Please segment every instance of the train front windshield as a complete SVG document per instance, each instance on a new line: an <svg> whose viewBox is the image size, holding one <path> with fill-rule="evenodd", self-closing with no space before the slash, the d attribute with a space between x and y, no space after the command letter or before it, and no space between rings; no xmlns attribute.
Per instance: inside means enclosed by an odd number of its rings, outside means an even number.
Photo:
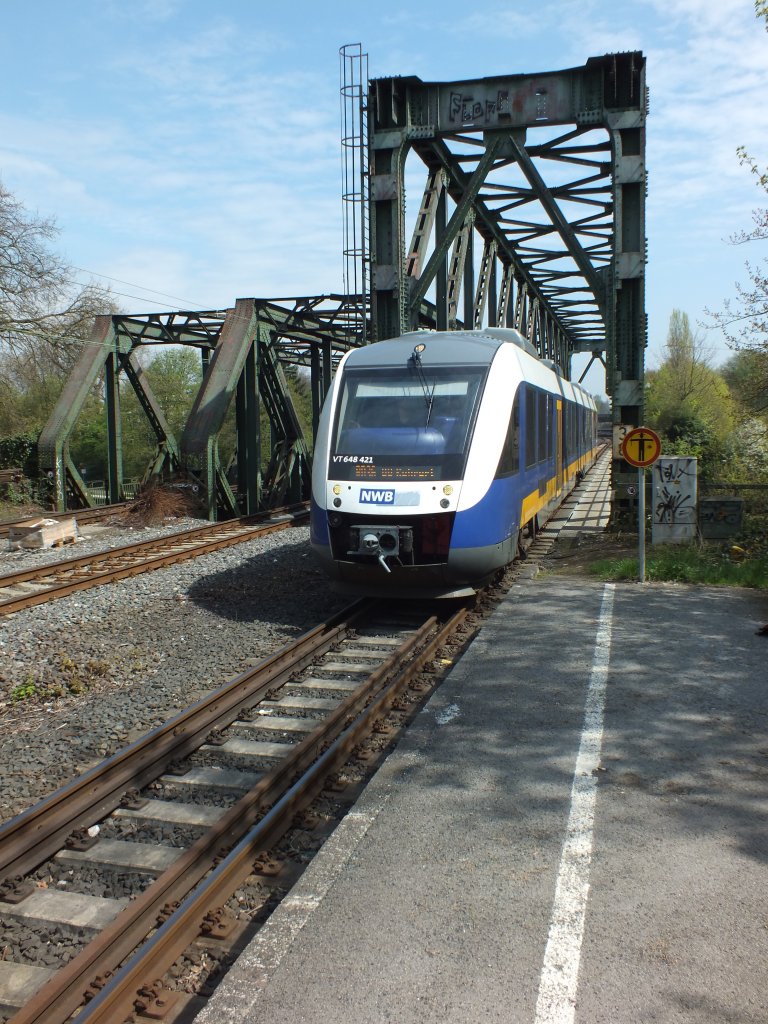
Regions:
<svg viewBox="0 0 768 1024"><path fill-rule="evenodd" d="M421 377L409 366L398 368L367 368L345 371L330 455L329 477L337 479L386 480L454 480L462 478L467 449L486 372L485 368L424 367Z"/></svg>

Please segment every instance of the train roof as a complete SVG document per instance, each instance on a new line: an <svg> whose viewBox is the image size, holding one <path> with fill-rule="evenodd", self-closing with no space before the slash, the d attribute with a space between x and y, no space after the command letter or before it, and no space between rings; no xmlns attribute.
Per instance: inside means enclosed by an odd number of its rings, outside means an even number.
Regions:
<svg viewBox="0 0 768 1024"><path fill-rule="evenodd" d="M512 344L549 371L557 375L561 387L569 388L588 405L593 404L592 396L576 382L568 381L562 377L562 371L550 360L540 358L534 346L519 331L509 328L487 328L476 330L436 331L416 331L351 350L345 357L345 366L351 368L404 366L413 354L416 345L423 345L424 349L420 353L423 366L490 366L497 351L505 345Z"/></svg>
<svg viewBox="0 0 768 1024"><path fill-rule="evenodd" d="M498 349L504 344L513 343L536 358L536 350L519 332L509 329L489 328L476 331L418 331L405 334L397 338L385 340L353 350L348 356L347 365L358 367L369 366L392 366L403 365L411 356L417 344L425 345L425 350L421 354L422 362L426 365L489 365Z"/></svg>

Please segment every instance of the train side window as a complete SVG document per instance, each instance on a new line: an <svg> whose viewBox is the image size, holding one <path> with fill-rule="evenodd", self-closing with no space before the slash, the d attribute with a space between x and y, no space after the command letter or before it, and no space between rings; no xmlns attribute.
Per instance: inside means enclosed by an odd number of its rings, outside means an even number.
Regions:
<svg viewBox="0 0 768 1024"><path fill-rule="evenodd" d="M520 387L515 396L503 448L495 476L496 479L510 476L518 472L520 461Z"/></svg>
<svg viewBox="0 0 768 1024"><path fill-rule="evenodd" d="M537 403L538 393L533 391L531 387L526 387L525 402L525 434L526 468L530 468L536 464L537 458L536 425L537 427Z"/></svg>
<svg viewBox="0 0 768 1024"><path fill-rule="evenodd" d="M567 400L564 404L564 460L566 465L573 451L572 436L572 406Z"/></svg>
<svg viewBox="0 0 768 1024"><path fill-rule="evenodd" d="M542 462L547 459L549 447L549 396L543 393L537 393L538 405L537 415L538 425L537 462Z"/></svg>

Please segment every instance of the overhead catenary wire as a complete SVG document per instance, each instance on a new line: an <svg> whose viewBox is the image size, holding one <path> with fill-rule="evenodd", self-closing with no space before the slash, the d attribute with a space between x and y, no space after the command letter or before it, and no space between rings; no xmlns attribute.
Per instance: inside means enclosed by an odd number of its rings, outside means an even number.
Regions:
<svg viewBox="0 0 768 1024"><path fill-rule="evenodd" d="M200 308L210 308L203 304L194 303L180 297L154 289L149 288L137 283L117 278L77 266L72 266L72 269L78 272L131 287L140 291L170 299L183 304L181 308L191 309ZM136 299L140 301L144 301L144 296L139 296L115 291L115 294L123 297Z"/></svg>

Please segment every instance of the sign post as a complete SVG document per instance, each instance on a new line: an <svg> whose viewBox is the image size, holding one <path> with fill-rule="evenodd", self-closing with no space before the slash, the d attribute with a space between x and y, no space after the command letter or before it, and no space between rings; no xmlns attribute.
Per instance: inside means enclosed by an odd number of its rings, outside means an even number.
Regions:
<svg viewBox="0 0 768 1024"><path fill-rule="evenodd" d="M659 437L651 428L637 427L627 433L621 443L621 454L625 461L638 468L638 576L641 583L645 583L645 469L654 464L661 454L661 442Z"/></svg>

